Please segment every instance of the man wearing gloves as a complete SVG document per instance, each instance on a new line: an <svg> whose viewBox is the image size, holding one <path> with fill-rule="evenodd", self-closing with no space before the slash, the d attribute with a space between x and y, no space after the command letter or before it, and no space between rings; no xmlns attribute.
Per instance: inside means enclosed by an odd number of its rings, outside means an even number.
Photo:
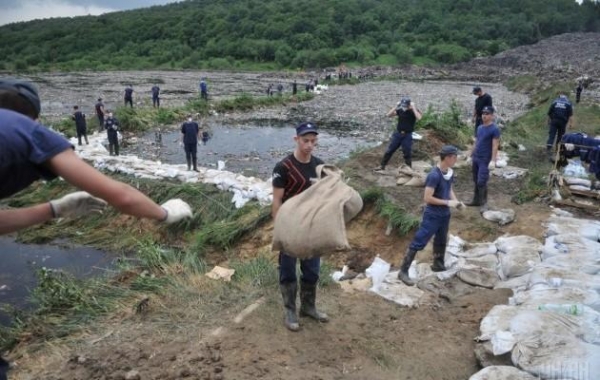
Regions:
<svg viewBox="0 0 600 380"><path fill-rule="evenodd" d="M556 146L560 143L567 127L572 128L573 120L573 107L566 95L561 93L558 98L553 101L547 113L548 117L549 132L546 147L547 147L548 157L551 162L554 162L554 154L556 150Z"/></svg>
<svg viewBox="0 0 600 380"><path fill-rule="evenodd" d="M453 189L453 172L452 167L456 164L458 151L456 147L447 144L440 151L440 163L427 175L424 194L424 200L426 204L420 227L406 252L398 276L399 280L412 287L415 283L409 276L408 270L418 251L422 250L428 243L435 234L433 245L433 264L430 269L437 272L446 270L444 263L444 257L451 213L450 208L464 209L464 204L457 199Z"/></svg>
<svg viewBox="0 0 600 380"><path fill-rule="evenodd" d="M296 147L293 153L277 163L273 171L272 181L273 189L272 218L275 218L282 204L290 198L308 189L311 185L311 179L317 178L316 167L324 162L311 154L316 145L318 133L316 125L312 123L302 123L296 129ZM279 252L279 281L285 309L285 326L292 331L298 331L300 327L296 311L297 280L296 271L296 258L288 255L284 252ZM321 322L328 322L328 316L317 310L315 305L317 286L320 268L320 256L308 259L300 260L301 278L301 286L300 293L301 305L300 314L307 316Z"/></svg>
<svg viewBox="0 0 600 380"><path fill-rule="evenodd" d="M109 154L119 156L119 143L118 134L119 124L118 120L114 117L112 112L108 111L108 116L105 121L105 125L104 126L107 132L107 137L109 145Z"/></svg>
<svg viewBox="0 0 600 380"><path fill-rule="evenodd" d="M406 165L412 168L412 135L416 122L421 119L422 115L415 105L408 97L404 97L398 104L387 113L388 118L398 116L397 130L393 133L392 138L379 167L375 168L375 172L383 172L386 166L395 152L401 147Z"/></svg>
<svg viewBox="0 0 600 380"><path fill-rule="evenodd" d="M40 101L36 88L30 83L22 80L1 78L0 86L0 198L8 197L20 191L39 179L52 180L59 176L69 183L83 191L75 192L49 202L22 208L0 210L0 234L9 233L57 218L66 217L76 217L102 210L108 203L121 212L135 216L153 219L167 223L173 223L192 216L192 211L188 204L179 199L172 199L160 206L134 188L104 175L82 160L75 154L70 143L62 137L36 122L40 112Z"/></svg>
<svg viewBox="0 0 600 380"><path fill-rule="evenodd" d="M184 147L186 157L187 167L187 171L191 170L192 166L194 171L198 171L197 166L197 153L198 137L200 129L198 124L194 122L192 116L188 116L187 121L183 123L181 127L182 137L182 142L181 142Z"/></svg>
<svg viewBox="0 0 600 380"><path fill-rule="evenodd" d="M489 169L496 167L497 156L500 136L500 130L494 122L494 107L485 106L482 111L483 124L479 125L477 129L475 142L471 153L472 163L472 173L474 184L474 193L473 200L466 205L469 206L481 206L480 212L487 211L487 185L489 178Z"/></svg>

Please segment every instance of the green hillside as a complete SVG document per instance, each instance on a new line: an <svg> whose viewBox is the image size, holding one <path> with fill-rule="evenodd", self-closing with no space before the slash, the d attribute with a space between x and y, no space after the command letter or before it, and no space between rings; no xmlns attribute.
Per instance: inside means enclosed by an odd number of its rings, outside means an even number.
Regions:
<svg viewBox="0 0 600 380"><path fill-rule="evenodd" d="M202 68L221 69L321 68L341 64L359 64L450 63L468 60L473 57L491 55L511 47L533 43L550 36L567 32L600 31L600 4L596 1L586 0L580 5L573 0L276 0L188 0L180 3L103 15L53 19L10 24L0 27L0 70L78 70Z"/></svg>

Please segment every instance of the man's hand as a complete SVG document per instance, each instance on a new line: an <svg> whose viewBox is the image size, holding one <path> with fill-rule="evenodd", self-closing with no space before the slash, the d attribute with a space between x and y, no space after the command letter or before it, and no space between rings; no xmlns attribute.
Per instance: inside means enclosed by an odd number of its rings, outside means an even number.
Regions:
<svg viewBox="0 0 600 380"><path fill-rule="evenodd" d="M573 151L575 149L575 145L571 143L565 143L564 146L567 151Z"/></svg>
<svg viewBox="0 0 600 380"><path fill-rule="evenodd" d="M108 203L103 200L92 196L86 192L81 191L69 194L59 199L50 201L50 204L54 218L65 217L71 217L73 218L89 214L91 212L102 212Z"/></svg>
<svg viewBox="0 0 600 380"><path fill-rule="evenodd" d="M493 159L492 162L491 160L488 166L488 169L491 170L496 168L496 163Z"/></svg>
<svg viewBox="0 0 600 380"><path fill-rule="evenodd" d="M448 203L448 207L453 208L455 208L461 210L465 208L466 207L463 202L462 202L458 200L449 200Z"/></svg>
<svg viewBox="0 0 600 380"><path fill-rule="evenodd" d="M166 212L166 216L162 221L168 224L174 223L183 220L183 219L192 217L192 211L190 206L185 202L180 199L171 199L162 204L161 206Z"/></svg>

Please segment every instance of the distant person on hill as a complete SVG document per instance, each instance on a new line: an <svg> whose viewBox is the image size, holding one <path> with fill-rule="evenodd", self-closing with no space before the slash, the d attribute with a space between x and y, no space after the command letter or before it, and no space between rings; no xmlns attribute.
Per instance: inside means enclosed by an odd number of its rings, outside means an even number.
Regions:
<svg viewBox="0 0 600 380"><path fill-rule="evenodd" d="M267 88L266 92L268 96L272 96L273 92L273 85L271 84L269 84Z"/></svg>
<svg viewBox="0 0 600 380"><path fill-rule="evenodd" d="M548 115L549 135L546 145L549 158L550 161L554 162L554 156L555 148L562 139L564 133L565 135L567 124L571 129L572 125L573 107L566 95L562 93L551 104L547 114Z"/></svg>
<svg viewBox="0 0 600 380"><path fill-rule="evenodd" d="M41 104L37 91L31 83L22 80L2 78L0 82L0 158L0 198L6 198L24 189L39 179L50 180L60 177L72 185L82 190L48 202L29 207L4 209L0 210L0 235L9 233L57 218L78 217L102 210L108 203L121 212L138 217L148 218L169 223L176 222L192 215L189 205L180 200L170 200L160 206L133 187L106 176L78 157L69 142L59 135L36 122L40 114Z"/></svg>
<svg viewBox="0 0 600 380"><path fill-rule="evenodd" d="M283 90L283 84L279 83L277 87L278 95L281 96L282 96Z"/></svg>
<svg viewBox="0 0 600 380"><path fill-rule="evenodd" d="M119 123L117 119L113 116L112 112L108 111L108 117L105 121L105 128L107 132L107 137L109 144L109 153L112 157L112 155L119 156L119 142L118 137Z"/></svg>
<svg viewBox="0 0 600 380"><path fill-rule="evenodd" d="M451 214L450 208L464 209L465 205L457 199L453 189L454 176L452 168L457 161L458 149L451 145L446 145L439 151L440 161L427 175L424 194L425 207L420 227L407 249L397 278L409 286L416 284L409 276L409 269L418 251L424 249L432 237L434 237L433 248L433 259L432 272L446 271L444 259L447 243L448 233Z"/></svg>
<svg viewBox="0 0 600 380"><path fill-rule="evenodd" d="M194 122L191 115L187 117L187 121L182 124L181 128L182 136L182 140L181 142L184 147L186 158L188 172L193 167L193 171L198 171L197 166L197 151L199 131L200 131L199 126L196 122Z"/></svg>
<svg viewBox="0 0 600 380"><path fill-rule="evenodd" d="M297 94L297 82L295 79L294 82L292 84L292 94L295 95Z"/></svg>
<svg viewBox="0 0 600 380"><path fill-rule="evenodd" d="M205 146L210 138L210 133L208 131L204 130L201 133L201 138L204 146Z"/></svg>
<svg viewBox="0 0 600 380"><path fill-rule="evenodd" d="M133 107L133 93L134 91L131 85L128 85L125 90L124 95L124 101L125 107L128 103L132 109Z"/></svg>
<svg viewBox="0 0 600 380"><path fill-rule="evenodd" d="M397 116L398 120L396 130L393 134L391 140L379 166L374 170L377 172L383 172L386 166L395 152L401 147L406 165L412 168L412 135L416 122L422 118L422 114L408 96L403 98L387 114L388 118Z"/></svg>
<svg viewBox="0 0 600 380"><path fill-rule="evenodd" d="M318 133L316 125L312 123L303 123L296 127L296 134L294 138L296 145L294 152L276 164L274 168L272 177L273 195L272 210L271 214L274 220L283 203L289 199L303 192L311 186L312 180L317 177L316 167L324 162L312 154L318 139ZM279 255L279 282L285 310L285 326L292 331L299 331L300 327L297 312L297 265L298 259L289 255L282 251ZM301 302L300 315L307 316L320 322L326 322L330 319L326 314L319 311L316 307L316 297L321 263L320 256L300 260L300 298ZM310 239L310 235L305 238Z"/></svg>
<svg viewBox="0 0 600 380"><path fill-rule="evenodd" d="M104 130L104 119L105 111L103 101L102 103L102 98L98 98L98 100L96 104L95 105L95 109L96 113L99 123L99 130L100 132Z"/></svg>
<svg viewBox="0 0 600 380"><path fill-rule="evenodd" d="M583 90L583 84L581 80L580 80L576 88L576 103L578 103L580 102L581 94Z"/></svg>
<svg viewBox="0 0 600 380"><path fill-rule="evenodd" d="M205 77L202 77L200 83L200 87L201 99L208 101L208 86Z"/></svg>
<svg viewBox="0 0 600 380"><path fill-rule="evenodd" d="M80 111L78 106L76 105L73 107L74 111L72 115L72 120L74 120L76 128L76 132L78 140L78 145L81 146L82 144L82 137L86 138L85 139L86 145L89 145L87 134L87 127L85 114Z"/></svg>
<svg viewBox="0 0 600 380"><path fill-rule="evenodd" d="M474 193L473 200L466 205L468 206L481 206L480 212L487 211L487 204L489 173L490 167L496 167L497 158L500 136L500 130L494 121L494 108L487 106L482 109L483 122L478 127L476 133L475 140L471 154L472 162L472 176L474 184Z"/></svg>
<svg viewBox="0 0 600 380"><path fill-rule="evenodd" d="M484 107L493 107L493 103L491 95L484 92L480 86L474 86L472 92L473 94L477 96L475 103L474 111L472 120L474 124L474 133L476 136L478 126L483 123L482 115L482 111Z"/></svg>
<svg viewBox="0 0 600 380"><path fill-rule="evenodd" d="M153 107L156 108L160 107L160 100L159 96L160 92L160 89L156 83L151 89L152 97Z"/></svg>

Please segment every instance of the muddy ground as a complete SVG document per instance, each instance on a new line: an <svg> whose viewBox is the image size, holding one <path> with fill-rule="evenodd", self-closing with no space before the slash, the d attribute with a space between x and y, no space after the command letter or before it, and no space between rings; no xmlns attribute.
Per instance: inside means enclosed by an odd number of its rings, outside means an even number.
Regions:
<svg viewBox="0 0 600 380"><path fill-rule="evenodd" d="M403 308L366 292L346 293L334 284L321 289L318 300L332 320L326 325L302 319L302 331L293 334L284 328L280 295L275 287L266 287L262 294L252 295L233 289L217 296L215 302L224 304L218 311L207 309L195 301L165 297L153 299L146 315L137 317L128 307L76 336L53 342L37 352L20 347L10 355L18 362L12 378L62 380L93 379L316 379L463 380L478 371L474 339L479 333L479 322L493 305L506 303L511 292L472 287L454 279L434 286L426 302L414 309ZM512 119L524 110L528 101L526 96L509 92L502 86L491 82L503 80L512 75L531 74L541 77L568 79L587 72L597 73L597 60L586 51L579 62L568 62L571 45L580 40L582 52L598 40L592 35L576 35L559 38L548 43L564 48L553 49L552 62L544 63L548 48L542 43L507 52L488 63L479 60L452 68L434 69L408 68L404 71L376 68L379 73L396 73L399 77L424 79L412 82L373 81L354 86L332 86L312 101L243 113L213 116L213 123L239 123L248 120L272 120L293 123L303 119L312 119L326 128L340 128L349 134L374 136L386 140L393 122L382 115L403 95L410 95L420 108L445 108L453 98L460 103L467 118L474 102L470 88L475 82L491 93L504 118ZM179 105L195 95L200 76L208 77L211 96L218 98L244 92L261 95L268 84L297 79L300 84L312 74L296 73L116 72L98 73L47 74L36 78L45 99L44 111L56 116L69 112L73 102L91 107L98 95L103 95L109 107L120 104L122 88L130 83L146 97L137 106L148 106L150 86L159 79L165 105ZM514 208L517 221L502 227L482 219L476 209L454 212L449 231L470 242L492 241L503 234L525 234L542 239L544 222L551 211L545 203L532 202L517 206L511 200L523 182L492 177L489 192L490 204L496 208ZM369 207L347 227L353 251L325 258L328 265L338 268L345 264L361 272L377 254L397 267L412 236L385 235L387 224ZM418 216L422 201L422 188L394 187L390 179L371 172L385 150L383 145L356 156L344 163L344 169L354 183L362 187L380 186L391 199ZM272 225L268 224L245 238L238 246L227 252L213 252L209 264L226 264L233 257L249 258L270 251ZM459 169L456 190L459 199L469 200L472 192L468 169ZM441 142L430 138L415 147L431 154ZM430 262L431 246L417 255L417 261ZM212 288L203 278L192 284L203 290ZM247 314L239 313L253 303L257 307ZM392 165L400 164L396 155Z"/></svg>

